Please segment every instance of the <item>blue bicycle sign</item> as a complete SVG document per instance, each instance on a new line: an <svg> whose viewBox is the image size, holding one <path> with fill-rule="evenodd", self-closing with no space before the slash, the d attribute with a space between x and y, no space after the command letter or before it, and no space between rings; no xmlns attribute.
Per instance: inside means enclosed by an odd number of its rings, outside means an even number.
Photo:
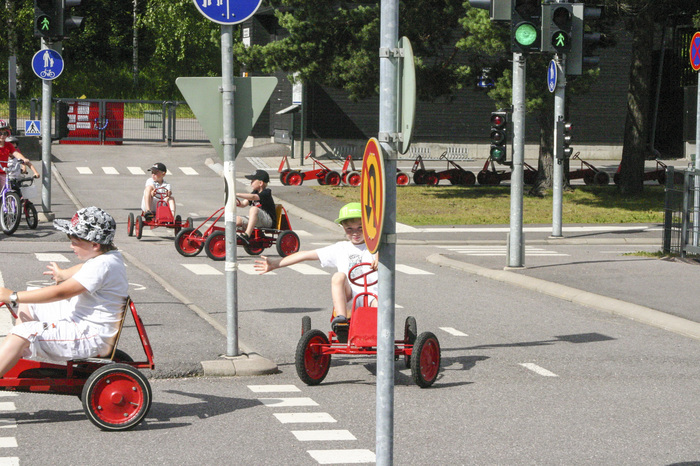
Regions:
<svg viewBox="0 0 700 466"><path fill-rule="evenodd" d="M231 25L240 23L251 17L257 10L261 3L261 0L193 0L195 5L202 14L209 19L214 22L225 25Z"/></svg>
<svg viewBox="0 0 700 466"><path fill-rule="evenodd" d="M64 68L64 61L59 53L50 49L44 49L36 52L32 59L32 68L35 74L40 78L46 80L52 80L60 76Z"/></svg>

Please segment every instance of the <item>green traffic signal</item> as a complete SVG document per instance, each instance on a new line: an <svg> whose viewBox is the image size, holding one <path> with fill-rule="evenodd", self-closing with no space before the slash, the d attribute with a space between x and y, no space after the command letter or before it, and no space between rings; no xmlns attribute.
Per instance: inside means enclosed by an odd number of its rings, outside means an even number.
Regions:
<svg viewBox="0 0 700 466"><path fill-rule="evenodd" d="M537 30L533 24L529 23L522 23L517 25L515 30L514 37L516 42L521 46L530 46L537 41Z"/></svg>
<svg viewBox="0 0 700 466"><path fill-rule="evenodd" d="M47 16L42 16L38 18L38 19L39 27L38 25L40 31L46 32L50 31L50 18Z"/></svg>

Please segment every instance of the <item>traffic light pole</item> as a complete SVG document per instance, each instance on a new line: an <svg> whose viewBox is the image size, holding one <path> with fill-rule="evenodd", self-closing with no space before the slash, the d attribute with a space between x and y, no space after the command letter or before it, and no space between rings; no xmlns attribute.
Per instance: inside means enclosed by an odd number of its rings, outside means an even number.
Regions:
<svg viewBox="0 0 700 466"><path fill-rule="evenodd" d="M55 217L51 211L51 175L52 171L51 166L51 120L52 80L42 79L42 101L41 124L41 141L42 163L42 221L50 221ZM46 39L41 38L41 50L50 48Z"/></svg>
<svg viewBox="0 0 700 466"><path fill-rule="evenodd" d="M557 125L559 121L564 119L565 105L566 76L564 71L566 68L566 55L562 54L561 59L558 53L554 58L557 68L557 81L554 96L554 140L553 173L553 203L552 226L552 232L551 236L557 238L562 237L562 211L563 197L564 175L564 154L558 153L563 151L563 141L559 141L560 134L557 130Z"/></svg>
<svg viewBox="0 0 700 466"><path fill-rule="evenodd" d="M524 267L523 215L524 164L525 98L526 59L524 55L519 53L513 53L513 82L512 86L513 122L513 148L511 184L510 231L508 242L508 268Z"/></svg>

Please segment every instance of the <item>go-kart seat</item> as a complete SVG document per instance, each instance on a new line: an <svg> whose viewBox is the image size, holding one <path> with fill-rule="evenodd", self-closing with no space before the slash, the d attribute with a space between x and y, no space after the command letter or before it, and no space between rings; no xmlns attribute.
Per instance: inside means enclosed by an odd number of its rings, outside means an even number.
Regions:
<svg viewBox="0 0 700 466"><path fill-rule="evenodd" d="M288 220L286 209L280 204L276 204L276 215L277 219L276 228L278 230L291 230L291 226Z"/></svg>
<svg viewBox="0 0 700 466"><path fill-rule="evenodd" d="M377 307L363 306L353 310L351 315L349 333L348 344L358 347L375 347L377 344Z"/></svg>

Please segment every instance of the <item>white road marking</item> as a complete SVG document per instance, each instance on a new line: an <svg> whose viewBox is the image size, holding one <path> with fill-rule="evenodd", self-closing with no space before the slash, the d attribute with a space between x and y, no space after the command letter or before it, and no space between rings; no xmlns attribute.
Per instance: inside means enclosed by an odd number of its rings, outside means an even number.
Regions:
<svg viewBox="0 0 700 466"><path fill-rule="evenodd" d="M0 466L19 466L19 458L17 457L2 457L4 458L0 458Z"/></svg>
<svg viewBox="0 0 700 466"><path fill-rule="evenodd" d="M425 271L417 268L402 264L396 264L395 267L396 271L411 275L433 275L432 272Z"/></svg>
<svg viewBox="0 0 700 466"><path fill-rule="evenodd" d="M298 230L294 229L293 231L300 237L309 237L313 236L312 234L304 230Z"/></svg>
<svg viewBox="0 0 700 466"><path fill-rule="evenodd" d="M246 160L257 169L267 170L271 170L272 169L262 158L258 157L246 157Z"/></svg>
<svg viewBox="0 0 700 466"><path fill-rule="evenodd" d="M93 173L91 169L88 167L76 167L77 170L79 174L82 174L89 175Z"/></svg>
<svg viewBox="0 0 700 466"><path fill-rule="evenodd" d="M305 275L328 275L329 273L325 271L309 265L299 263L301 264L296 264L288 266L288 268Z"/></svg>
<svg viewBox="0 0 700 466"><path fill-rule="evenodd" d="M347 430L302 430L298 431L292 431L292 434L300 441L339 441L356 440L356 437Z"/></svg>
<svg viewBox="0 0 700 466"><path fill-rule="evenodd" d="M127 167L127 168L133 176L134 175L145 175L145 174L144 170L140 167Z"/></svg>
<svg viewBox="0 0 700 466"><path fill-rule="evenodd" d="M16 411L16 406L14 402L0 402L0 411Z"/></svg>
<svg viewBox="0 0 700 466"><path fill-rule="evenodd" d="M102 167L103 172L108 175L119 175L119 172L113 167Z"/></svg>
<svg viewBox="0 0 700 466"><path fill-rule="evenodd" d="M0 437L0 448L13 448L18 446L17 442L15 437Z"/></svg>
<svg viewBox="0 0 700 466"><path fill-rule="evenodd" d="M8 418L6 419L0 419L0 428L16 428L17 426L16 420L12 418Z"/></svg>
<svg viewBox="0 0 700 466"><path fill-rule="evenodd" d="M223 273L211 266L207 264L181 264L181 265L197 275L223 275Z"/></svg>
<svg viewBox="0 0 700 466"><path fill-rule="evenodd" d="M531 363L520 363L520 365L542 376L549 377L558 377L557 375L535 364Z"/></svg>
<svg viewBox="0 0 700 466"><path fill-rule="evenodd" d="M248 385L248 388L252 391L256 393L263 393L286 392L300 392L300 389L294 385L288 384L290 385Z"/></svg>
<svg viewBox="0 0 700 466"><path fill-rule="evenodd" d="M307 452L320 464L326 464L375 463L376 461L376 456L372 451L365 449L350 449L346 450L308 450Z"/></svg>
<svg viewBox="0 0 700 466"><path fill-rule="evenodd" d="M57 253L35 253L35 257L38 261L47 262L70 262L63 254Z"/></svg>
<svg viewBox="0 0 700 466"><path fill-rule="evenodd" d="M273 415L282 423L333 423L337 422L330 414L322 412L317 413L274 413Z"/></svg>
<svg viewBox="0 0 700 466"><path fill-rule="evenodd" d="M503 246L494 245L484 246L475 245L469 246L437 246L440 248L449 250L456 253L475 256L505 256L507 253L507 246L503 245ZM525 246L525 254L528 256L569 256L569 254L561 253L554 251L544 249L530 246Z"/></svg>
<svg viewBox="0 0 700 466"><path fill-rule="evenodd" d="M442 330L454 336L468 336L468 335L454 328L450 327L438 327Z"/></svg>
<svg viewBox="0 0 700 466"><path fill-rule="evenodd" d="M318 406L318 403L310 398L306 397L298 397L294 398L258 398L265 406L272 407L291 407L314 406Z"/></svg>
<svg viewBox="0 0 700 466"><path fill-rule="evenodd" d="M510 233L510 227L486 227L482 228L474 227L429 227L427 228L417 228L417 232L434 233L446 233L448 232L455 233ZM563 227L563 231L575 233L590 232L604 232L608 231L612 232L629 231L646 231L650 228L646 226L614 226L606 225L604 226L591 226L569 227ZM551 232L551 227L524 227L522 232Z"/></svg>
<svg viewBox="0 0 700 466"><path fill-rule="evenodd" d="M192 176L193 175L198 175L198 172L194 169L191 167L177 167L186 175Z"/></svg>

